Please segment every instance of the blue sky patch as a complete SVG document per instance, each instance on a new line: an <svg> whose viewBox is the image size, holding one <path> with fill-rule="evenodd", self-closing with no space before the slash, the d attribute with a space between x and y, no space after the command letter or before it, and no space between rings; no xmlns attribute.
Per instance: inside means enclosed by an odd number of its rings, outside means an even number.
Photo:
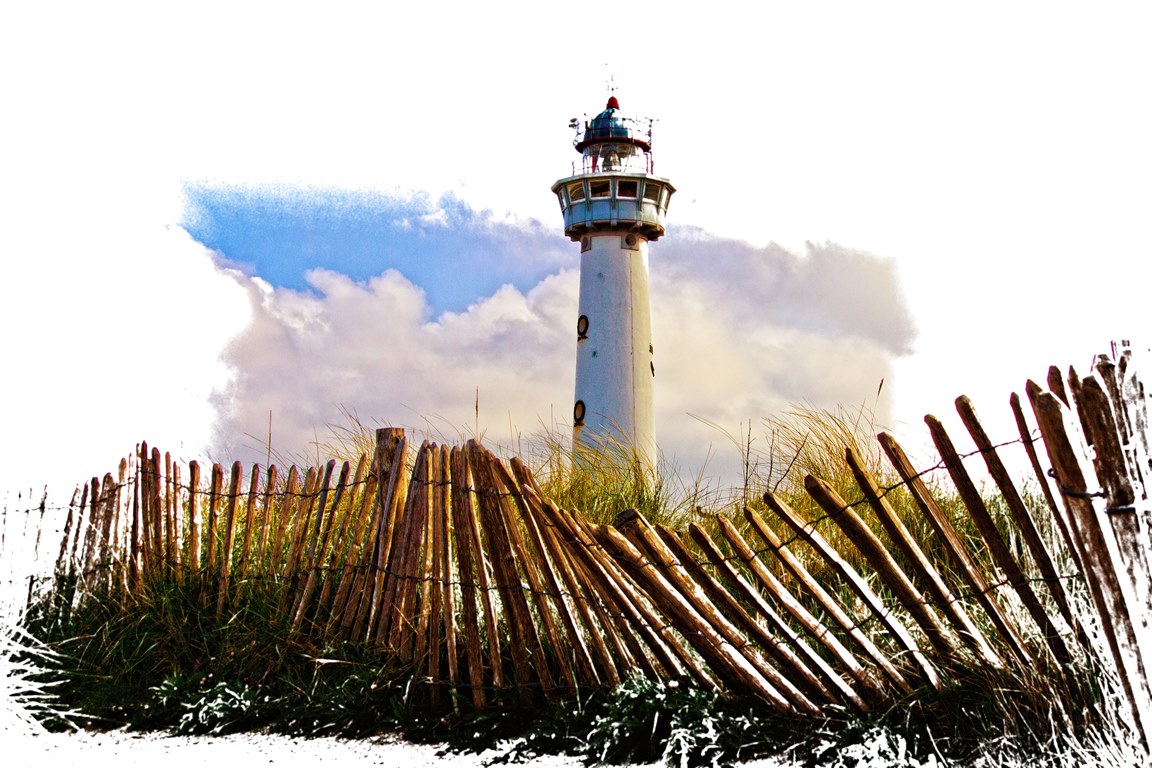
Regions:
<svg viewBox="0 0 1152 768"><path fill-rule="evenodd" d="M578 265L579 251L561 233L559 223L549 227L535 220L514 224L494 221L490 211L477 211L450 194L435 200L420 196L404 198L362 191L198 186L186 188L188 207L182 225L193 238L275 286L306 291L306 272L321 267L362 281L394 268L425 290L432 312L460 311L508 282L525 292L549 274Z"/></svg>

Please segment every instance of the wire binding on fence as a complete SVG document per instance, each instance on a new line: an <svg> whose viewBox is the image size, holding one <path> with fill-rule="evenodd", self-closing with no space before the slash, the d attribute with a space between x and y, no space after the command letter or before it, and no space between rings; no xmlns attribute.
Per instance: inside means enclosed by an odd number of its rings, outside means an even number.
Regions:
<svg viewBox="0 0 1152 768"><path fill-rule="evenodd" d="M410 464L402 437L380 447L373 462L362 456L354 478L348 463L278 474L276 468L255 466L247 484L242 467L214 465L199 483L141 445L138 457L122 464L120 475L86 483L80 503L3 510L3 515L70 512L56 574L39 578L69 592L68 606L101 589L138 590L151 579L178 579L207 594L206 604L230 610L254 584L281 590L282 613L302 632L318 632L317 643L337 637L376 645L385 664L398 653L420 681L474 691L479 707L484 693L519 689L578 690L564 679L619 679L618 671L639 668L656 677L687 673L743 693L755 692L761 663L802 679L819 653L781 661L770 646L835 649L840 637L855 646L828 653L827 667L842 685L863 686L874 675L881 691L901 689L902 676L918 668L931 680L945 647L920 651L923 636L932 631L969 633L965 610L991 612L978 624L996 650L989 658L1044 654L1043 633L1015 629L1022 622L1059 623L1060 614L996 616L1000 598L1042 582L1051 589L1098 579L1097 570L1023 570L1019 553L1009 553L1017 570L1000 574L970 554L971 580L947 573L929 590L921 581L926 578L876 536L879 552L897 565L884 573L865 557L845 566L831 562L845 555L815 533L829 522L845 529L905 488L920 502L923 478L1013 445L1049 444L1051 427L1028 431L1021 420L1020 437L958 453L920 470L905 466L897 483L868 485L857 475L856 490L806 520L788 516L786 536L764 534L740 550L735 539L702 557L685 547L678 555L619 543L575 511L558 509L532 491L539 487L523 464L509 469L475 442L460 450L425 443ZM806 580L786 575L778 595L759 579L770 559L790 575L785 555L854 579L860 598L851 609L841 594L817 597ZM762 606L776 612L788 636L748 633L734 618L733 605L745 610L750 621L765 622ZM446 655L451 634L457 680L433 677L430 658ZM1054 468L1047 473L1067 501L1106 498L1106 491L1071 491ZM584 671L564 668L577 647L588 657ZM728 593L718 604L702 595L710 589ZM1069 537L1064 543L1075 556L1085 543ZM708 647L732 649L729 656L708 657ZM1136 505L1115 505L1111 514L1135 511ZM733 574L753 592L737 590Z"/></svg>

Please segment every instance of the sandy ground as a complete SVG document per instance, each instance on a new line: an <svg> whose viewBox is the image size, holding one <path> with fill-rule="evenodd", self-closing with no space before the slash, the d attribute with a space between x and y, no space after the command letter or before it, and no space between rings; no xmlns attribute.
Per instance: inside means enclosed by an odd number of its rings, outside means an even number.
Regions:
<svg viewBox="0 0 1152 768"><path fill-rule="evenodd" d="M87 768L231 768L235 766L258 768L265 766L312 768L316 766L339 766L346 768L365 766L387 766L394 768L413 766L458 766L480 768L497 753L466 754L448 753L438 746L412 744L392 738L359 740L328 738L309 739L266 734L241 734L217 737L192 737L115 731L102 733L19 735L0 732L0 763L7 768L48 768L80 766ZM546 755L523 764L545 768L571 768L584 765L578 757ZM765 761L743 763L743 768L777 768L781 763Z"/></svg>
<svg viewBox="0 0 1152 768"><path fill-rule="evenodd" d="M483 766L485 757L493 757L495 753L475 755L444 753L440 746L412 744L394 739L348 740L329 738L308 739L266 734L241 734L217 737L189 737L115 731L103 733L45 734L35 736L0 734L0 762L8 768L46 768L58 766L99 766L163 768L257 768L270 765L309 768L316 766L389 766L393 768L413 766ZM549 757L533 760L532 765L560 768L583 765L577 757Z"/></svg>

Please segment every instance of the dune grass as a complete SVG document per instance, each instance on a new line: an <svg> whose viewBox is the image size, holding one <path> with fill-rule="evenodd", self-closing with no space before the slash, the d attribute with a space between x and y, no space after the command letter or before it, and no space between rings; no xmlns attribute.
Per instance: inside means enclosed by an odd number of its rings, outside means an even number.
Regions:
<svg viewBox="0 0 1152 768"><path fill-rule="evenodd" d="M381 667L379 649L348 643L323 645L286 622L276 580L256 581L245 590L243 600L221 617L192 580L166 579L128 600L115 588L95 588L62 623L49 596L35 605L22 622L23 637L56 655L43 657L56 670L61 702L96 725L170 729L185 733L218 733L264 727L290 733L358 736L399 730L412 739L442 741L477 750L502 741L509 759L552 750L579 753L594 761L663 760L669 764L706 765L771 753L801 765L1014 765L1126 764L1132 755L1116 682L1091 654L1079 654L1069 669L948 665L941 690L920 689L864 716L833 713L819 722L800 724L743 700L712 695L695 688L632 678L617 690L597 692L527 715L511 701L477 713L460 704L431 710L417 706L420 687L404 666ZM595 523L609 523L627 508L641 511L651 522L679 530L696 523L719 539L720 517L748 534L745 507L769 515L760 495L770 489L810 521L864 574L870 571L863 558L804 490L805 475L821 477L851 504L861 495L843 457L845 446L852 446L882 487L902 520L931 553L932 538L910 497L887 467L873 437L876 427L868 411L798 409L765 425L767 448L754 452L752 439L743 439L743 486L721 490L682 480L673 467L645 468L626 451L597 457L571 455L562 436L547 433L531 441L525 456L546 496L563 508L579 510ZM352 459L372 449L373 432L352 418L324 446L325 454ZM823 561L797 542L794 547L812 573L847 606L855 599ZM934 495L966 535L974 535L955 494L942 480L932 479ZM64 719L48 710L33 713L39 721L58 728ZM780 538L793 539L782 523L774 524ZM791 576L773 563L780 579L792 585ZM892 651L891 642L877 633L877 642ZM887 537L877 523L868 518L878 536Z"/></svg>

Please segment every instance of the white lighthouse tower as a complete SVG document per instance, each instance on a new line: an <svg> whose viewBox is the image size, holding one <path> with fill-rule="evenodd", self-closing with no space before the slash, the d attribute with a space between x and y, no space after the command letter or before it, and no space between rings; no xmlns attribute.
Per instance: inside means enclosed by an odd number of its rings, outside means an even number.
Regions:
<svg viewBox="0 0 1152 768"><path fill-rule="evenodd" d="M648 468L655 468L657 456L653 412L653 380L655 376L648 278L648 244L664 234L668 200L675 190L668 180L654 175L651 148L652 120L638 121L620 116L618 100L613 95L602 112L582 125L574 119L571 126L577 130L575 149L582 154L579 167L574 162L573 175L556 182L551 188L559 200L564 218L565 234L581 245L581 261L574 419L574 447L576 451L621 446L631 450Z"/></svg>

